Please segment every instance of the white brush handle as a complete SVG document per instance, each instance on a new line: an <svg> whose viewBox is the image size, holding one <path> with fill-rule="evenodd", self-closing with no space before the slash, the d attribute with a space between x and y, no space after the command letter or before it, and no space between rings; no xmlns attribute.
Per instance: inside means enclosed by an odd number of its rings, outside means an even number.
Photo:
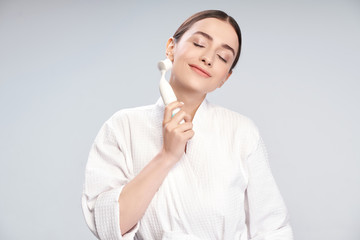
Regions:
<svg viewBox="0 0 360 240"><path fill-rule="evenodd" d="M167 81L166 80L164 74L165 76L165 72L163 72L162 77L161 77L159 85L160 93L162 97L164 104L167 105L177 100L176 96L169 82Z"/></svg>
<svg viewBox="0 0 360 240"><path fill-rule="evenodd" d="M179 109L181 108L177 108L175 109L174 109L172 113L172 117L181 110ZM180 124L183 124L184 122L184 120L182 120L181 119Z"/></svg>
<svg viewBox="0 0 360 240"><path fill-rule="evenodd" d="M160 81L159 87L161 95L161 96L165 105L167 105L173 102L177 101L176 95L175 94L168 81L164 80L166 79L162 77ZM180 108L175 108L172 113L172 117L178 112L180 111ZM184 121L183 119L180 123L180 124L184 123Z"/></svg>
<svg viewBox="0 0 360 240"><path fill-rule="evenodd" d="M171 69L172 67L172 62L168 59L164 59L166 60L161 61L158 63L158 67L161 72L161 77L159 85L160 93L162 98L165 105L167 105L173 102L177 101L176 95L175 94L169 82L165 79L165 75L166 71ZM178 111L179 113L180 108L178 108L172 111L172 118ZM180 123L185 123L183 119Z"/></svg>

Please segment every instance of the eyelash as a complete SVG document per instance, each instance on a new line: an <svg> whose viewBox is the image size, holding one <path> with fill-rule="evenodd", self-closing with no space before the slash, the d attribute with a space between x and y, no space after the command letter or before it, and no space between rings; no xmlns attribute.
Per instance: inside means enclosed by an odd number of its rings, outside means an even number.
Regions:
<svg viewBox="0 0 360 240"><path fill-rule="evenodd" d="M204 46L199 44L195 42L193 42L194 46L202 48L204 48ZM217 56L225 63L227 63L227 60L226 60L222 57L219 55Z"/></svg>
<svg viewBox="0 0 360 240"><path fill-rule="evenodd" d="M204 46L199 44L195 42L194 43L193 42L194 46L203 48Z"/></svg>
<svg viewBox="0 0 360 240"><path fill-rule="evenodd" d="M219 55L217 56L225 63L227 63L227 60L226 60L222 57Z"/></svg>

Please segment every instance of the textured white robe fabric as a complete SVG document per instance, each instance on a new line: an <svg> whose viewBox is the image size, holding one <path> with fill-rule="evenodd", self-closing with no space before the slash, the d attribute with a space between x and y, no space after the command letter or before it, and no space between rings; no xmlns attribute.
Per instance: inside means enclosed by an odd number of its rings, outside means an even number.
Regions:
<svg viewBox="0 0 360 240"><path fill-rule="evenodd" d="M103 125L96 138L90 152L85 174L85 181L82 199L82 205L85 218L90 229L99 239L106 240L130 239L161 240L239 239L266 240L292 240L293 236L286 207L271 172L264 145L257 128L250 119L240 114L210 103L205 99L199 107L193 120L194 137L187 143L187 151L169 173L151 202L143 217L131 231L122 236L119 225L119 208L118 199L122 189L162 148L162 124L164 109L163 101L159 99L155 105L122 110L116 113Z"/></svg>

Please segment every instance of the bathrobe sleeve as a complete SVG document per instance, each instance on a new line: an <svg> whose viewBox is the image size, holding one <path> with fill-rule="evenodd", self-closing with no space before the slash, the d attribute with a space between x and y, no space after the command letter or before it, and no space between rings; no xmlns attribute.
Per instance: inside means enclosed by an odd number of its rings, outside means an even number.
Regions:
<svg viewBox="0 0 360 240"><path fill-rule="evenodd" d="M265 147L263 140L257 132L256 135L256 140L254 142L254 149L247 158L248 185L245 194L245 199L246 223L247 223L249 239L254 240L293 240L293 235L291 227L289 223L289 217L287 209L271 172Z"/></svg>
<svg viewBox="0 0 360 240"><path fill-rule="evenodd" d="M113 117L104 124L100 130L91 148L85 172L85 182L82 197L82 206L85 219L90 229L96 237L103 240L133 239L138 228L138 224L130 231L122 237L120 230L120 224L119 211L120 207L118 201L119 196L123 188L132 178L132 163L126 158L123 150L124 142L122 139L126 132L126 125L113 116Z"/></svg>

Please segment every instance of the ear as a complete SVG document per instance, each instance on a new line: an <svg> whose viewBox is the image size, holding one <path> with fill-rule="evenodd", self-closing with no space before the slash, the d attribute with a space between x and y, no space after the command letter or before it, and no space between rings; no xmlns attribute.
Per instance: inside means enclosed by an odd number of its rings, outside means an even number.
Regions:
<svg viewBox="0 0 360 240"><path fill-rule="evenodd" d="M174 37L173 39L172 37L168 39L166 46L166 54L167 58L171 60L172 62L174 59L174 52L175 42Z"/></svg>
<svg viewBox="0 0 360 240"><path fill-rule="evenodd" d="M232 74L232 70L230 70L230 71L225 79L221 81L221 82L218 87L219 88L221 88L223 85L228 79L231 75Z"/></svg>

